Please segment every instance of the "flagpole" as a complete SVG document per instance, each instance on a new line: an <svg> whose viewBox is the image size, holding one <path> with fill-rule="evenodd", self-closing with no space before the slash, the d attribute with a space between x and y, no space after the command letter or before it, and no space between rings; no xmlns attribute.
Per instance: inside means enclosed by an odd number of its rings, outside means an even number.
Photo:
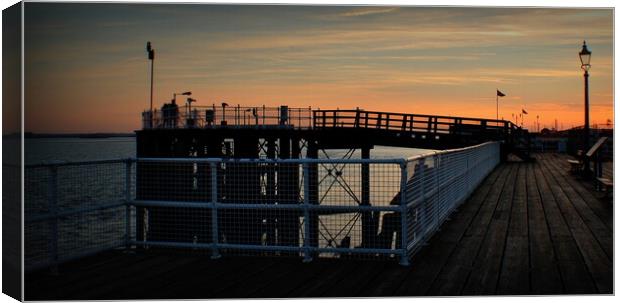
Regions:
<svg viewBox="0 0 620 303"><path fill-rule="evenodd" d="M498 101L499 95L498 91L499 91L496 87L496 120L498 120Z"/></svg>

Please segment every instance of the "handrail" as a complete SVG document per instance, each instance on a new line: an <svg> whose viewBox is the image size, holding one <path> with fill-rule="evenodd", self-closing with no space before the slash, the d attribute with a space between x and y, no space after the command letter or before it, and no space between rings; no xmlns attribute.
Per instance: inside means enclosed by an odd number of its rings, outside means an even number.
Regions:
<svg viewBox="0 0 620 303"><path fill-rule="evenodd" d="M396 115L409 116L430 118L449 119L455 119L473 121L485 121L503 123L507 122L513 125L515 124L510 121L496 119L478 118L472 117L450 116L435 115L406 113L388 112L371 111L361 110L339 110L341 109L333 110L318 109L313 111L315 114L323 112L330 112L353 113L362 113L375 114Z"/></svg>

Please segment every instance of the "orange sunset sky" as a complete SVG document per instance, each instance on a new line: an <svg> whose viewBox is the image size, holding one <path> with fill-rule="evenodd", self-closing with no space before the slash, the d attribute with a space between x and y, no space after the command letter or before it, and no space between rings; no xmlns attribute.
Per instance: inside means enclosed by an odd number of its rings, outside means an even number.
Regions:
<svg viewBox="0 0 620 303"><path fill-rule="evenodd" d="M141 112L149 107L149 70L145 44L151 41L156 52L154 104L158 108L173 97L171 93L192 90L197 105L228 104L332 108L361 108L369 110L495 118L495 93L497 88L508 96L500 99L500 118L510 119L523 108L528 111L524 127L532 128L539 114L541 127L551 127L556 118L560 127L567 128L583 124L583 77L578 56L584 38L592 52L590 84L591 124L603 124L613 117L613 11L609 9L414 7L291 6L217 5L71 4L25 3L25 130L33 132L130 132L141 127Z"/></svg>

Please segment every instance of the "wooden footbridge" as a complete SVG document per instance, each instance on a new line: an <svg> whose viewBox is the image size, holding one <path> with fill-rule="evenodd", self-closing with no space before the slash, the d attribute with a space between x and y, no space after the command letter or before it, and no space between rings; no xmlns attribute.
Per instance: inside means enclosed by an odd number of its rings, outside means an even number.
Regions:
<svg viewBox="0 0 620 303"><path fill-rule="evenodd" d="M180 107L175 114L156 112L143 114L143 130L137 131L138 141L138 157L184 157L196 151L198 157L260 158L262 150L267 158L316 158L320 149L362 149L363 158L368 158L368 151L377 145L440 150L470 146L490 141L502 141L502 159L512 153L524 159L529 159L530 140L528 131L507 120L368 111L359 109L349 110L325 110L306 108L290 108L283 106L276 108L256 107L213 107ZM306 147L306 155L300 153Z"/></svg>

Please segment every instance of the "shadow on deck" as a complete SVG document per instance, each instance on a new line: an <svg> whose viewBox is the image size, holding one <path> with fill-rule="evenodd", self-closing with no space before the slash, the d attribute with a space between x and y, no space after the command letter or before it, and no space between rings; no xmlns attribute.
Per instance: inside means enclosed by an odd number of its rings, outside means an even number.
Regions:
<svg viewBox="0 0 620 303"><path fill-rule="evenodd" d="M538 154L536 163L512 162L499 165L493 172L419 253L414 256L410 267L402 267L395 262L324 259L306 263L290 258L230 257L211 261L208 256L143 253L109 252L62 265L59 275L52 275L47 271L36 272L25 276L25 296L26 300L55 299L247 298L391 296L523 294L592 294L613 292L613 205L595 191L593 185L581 181L568 173L567 155Z"/></svg>

